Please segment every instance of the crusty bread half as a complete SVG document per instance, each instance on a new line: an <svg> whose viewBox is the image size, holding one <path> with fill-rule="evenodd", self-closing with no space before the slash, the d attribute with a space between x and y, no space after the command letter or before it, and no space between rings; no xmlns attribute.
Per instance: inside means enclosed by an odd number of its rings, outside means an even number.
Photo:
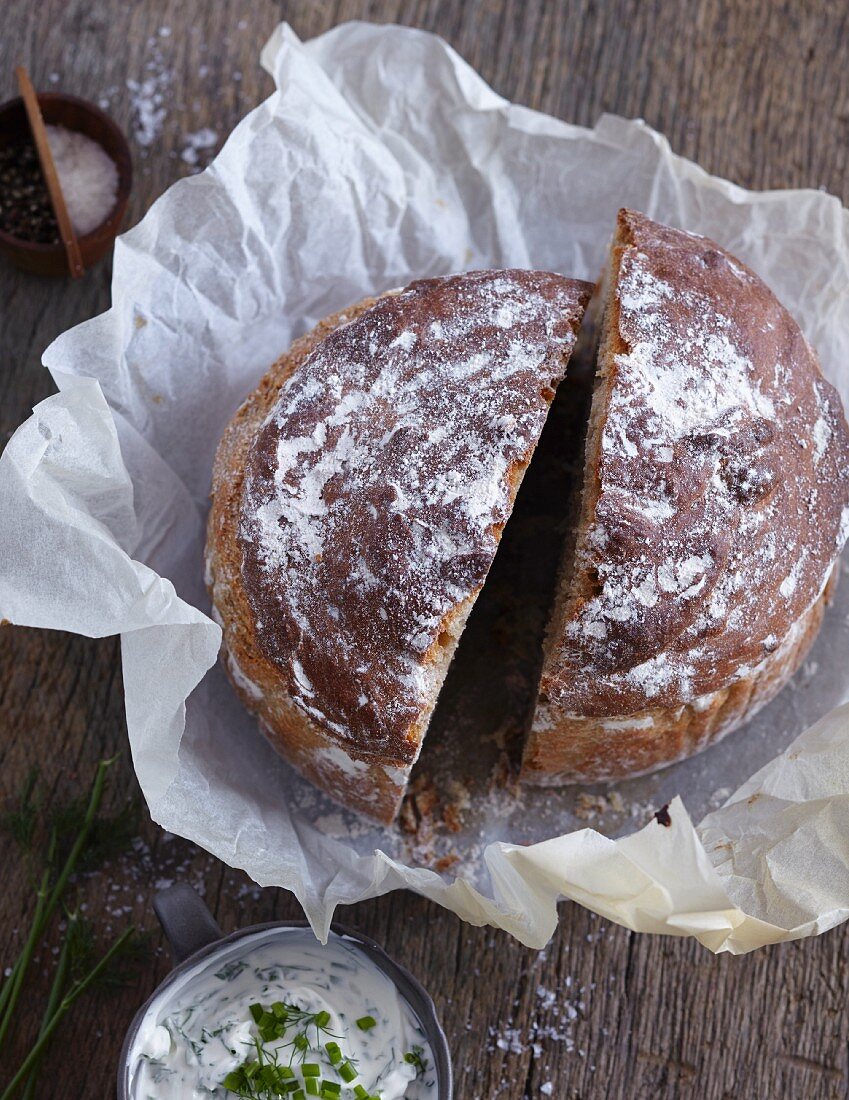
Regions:
<svg viewBox="0 0 849 1100"><path fill-rule="evenodd" d="M480 272L425 281L359 304L322 322L275 363L226 428L215 462L207 545L207 579L216 615L223 629L223 660L236 690L274 745L301 773L339 802L381 822L394 820L465 620L484 582L559 381L563 378L592 286L549 273L512 270Z"/></svg>
<svg viewBox="0 0 849 1100"><path fill-rule="evenodd" d="M605 300L594 396L586 442L583 494L546 636L538 699L526 743L522 775L526 782L545 785L615 779L652 771L702 749L747 719L782 687L803 658L819 627L835 563L849 529L849 435L838 395L822 377L816 358L793 318L755 274L710 240L658 224L637 213L621 210L605 282Z"/></svg>

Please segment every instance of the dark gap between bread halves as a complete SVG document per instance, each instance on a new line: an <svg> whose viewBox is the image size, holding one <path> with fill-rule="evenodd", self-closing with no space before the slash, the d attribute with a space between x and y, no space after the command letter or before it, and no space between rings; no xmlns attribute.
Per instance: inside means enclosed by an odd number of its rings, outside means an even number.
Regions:
<svg viewBox="0 0 849 1100"><path fill-rule="evenodd" d="M489 783L509 784L518 776L526 732L533 714L543 655L543 642L559 577L571 560L583 482L583 446L592 395L596 343L590 305L564 379L559 384L538 443L521 484L486 581L468 619L439 698L409 786L413 796L401 824L411 830L436 797L462 804L470 791L485 790Z"/></svg>

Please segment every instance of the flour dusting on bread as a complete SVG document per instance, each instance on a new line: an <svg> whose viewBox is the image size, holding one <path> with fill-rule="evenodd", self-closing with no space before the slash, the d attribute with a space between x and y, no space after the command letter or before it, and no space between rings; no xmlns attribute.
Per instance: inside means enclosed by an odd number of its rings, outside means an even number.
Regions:
<svg viewBox="0 0 849 1100"><path fill-rule="evenodd" d="M290 699L310 720L356 752L392 767L413 762L464 620L490 566L522 476L541 431L556 386L564 373L591 287L553 274L518 270L474 273L418 283L387 295L320 341L284 384L249 447L237 535L242 554L242 580L254 616L257 645L278 670ZM336 758L319 756L323 767Z"/></svg>
<svg viewBox="0 0 849 1100"><path fill-rule="evenodd" d="M633 718L632 730L649 708L690 706L703 715L716 692L748 677L790 635L821 597L841 545L840 516L849 492L849 441L837 394L821 376L815 357L791 316L757 277L707 239L661 226L638 214L623 211L612 256L593 412L587 447L587 486L574 559L566 565L560 599L550 624L536 728L547 737L532 738L533 769L546 772L544 741L573 739L576 759L586 756L576 778L606 778L626 773L625 738L582 747L577 732L583 719ZM645 765L668 763L676 741L664 746L657 714L652 715L657 736L646 747ZM560 769L568 753L564 749L552 770Z"/></svg>
<svg viewBox="0 0 849 1100"><path fill-rule="evenodd" d="M279 751L310 780L344 805L387 823L395 817L466 619L486 577L575 342L591 287L550 272L482 271L418 282L328 318L276 362L228 425L216 459L207 551L208 581L224 635L225 665L237 691ZM586 435L583 495L566 546L546 638L538 699L525 748L523 778L534 783L585 782L641 774L701 750L752 714L784 685L816 636L833 579L833 565L849 533L849 435L840 404L795 321L759 278L715 243L622 210L606 279L595 394Z"/></svg>

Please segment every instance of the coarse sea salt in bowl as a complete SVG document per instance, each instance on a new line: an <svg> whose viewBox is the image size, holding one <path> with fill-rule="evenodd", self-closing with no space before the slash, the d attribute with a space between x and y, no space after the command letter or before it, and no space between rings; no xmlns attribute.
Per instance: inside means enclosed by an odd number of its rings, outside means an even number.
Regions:
<svg viewBox="0 0 849 1100"><path fill-rule="evenodd" d="M118 126L97 106L80 98L60 93L39 93L38 98L68 208L77 234L84 267L91 267L110 252L125 215L132 186L132 164L128 143ZM55 242L27 239L0 226L0 251L17 267L35 274L57 276L70 274L64 246L58 236ZM31 145L32 139L22 98L16 98L0 106L0 153L15 146ZM93 151L88 141L99 147Z"/></svg>

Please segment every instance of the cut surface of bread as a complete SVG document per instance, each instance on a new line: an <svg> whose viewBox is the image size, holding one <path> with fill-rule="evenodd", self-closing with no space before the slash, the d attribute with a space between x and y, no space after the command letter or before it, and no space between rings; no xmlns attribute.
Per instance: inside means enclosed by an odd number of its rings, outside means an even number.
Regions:
<svg viewBox="0 0 849 1100"><path fill-rule="evenodd" d="M235 687L274 745L300 772L342 804L386 823L394 818L466 618L486 576L558 383L563 378L592 286L547 272L481 271L426 281L364 302L323 322L276 362L228 425L216 456L207 545L207 576L216 615L223 627L223 659Z"/></svg>
<svg viewBox="0 0 849 1100"><path fill-rule="evenodd" d="M776 693L797 667L818 630L832 570L849 529L849 436L838 396L821 375L815 356L793 318L755 274L709 239L666 227L632 211L621 211L608 269L595 389L586 442L584 485L572 551L565 559L547 634L537 704L526 743L522 779L542 785L615 779L651 771L699 750L742 722Z"/></svg>

